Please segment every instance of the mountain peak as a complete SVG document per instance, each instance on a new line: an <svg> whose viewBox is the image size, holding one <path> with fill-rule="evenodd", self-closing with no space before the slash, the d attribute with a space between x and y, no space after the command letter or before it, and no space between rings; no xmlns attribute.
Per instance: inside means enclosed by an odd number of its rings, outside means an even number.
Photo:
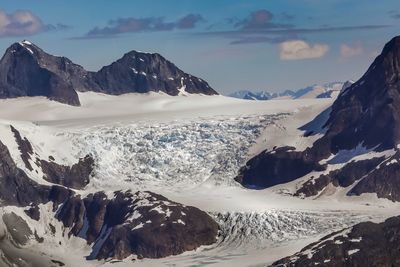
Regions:
<svg viewBox="0 0 400 267"><path fill-rule="evenodd" d="M164 92L170 95L178 95L182 93L214 95L212 94L219 94L209 86L204 80L184 72L171 62L158 53L148 53L132 50L108 66L104 66L101 70L93 74L94 79L100 88L100 92L114 94L121 94L134 92L145 93L152 91L159 92Z"/></svg>
<svg viewBox="0 0 400 267"><path fill-rule="evenodd" d="M184 72L158 53L146 53L133 50L127 53L120 59L96 72L86 71L82 66L75 64L66 57L54 56L47 53L30 41L24 40L12 44L6 51L0 62L0 98L6 98L24 96L44 96L48 98L72 105L79 105L79 99L76 91L93 91L117 95L127 93L146 93L151 91L162 92L172 95L177 95L182 93L203 94L209 95L218 94L203 80Z"/></svg>
<svg viewBox="0 0 400 267"><path fill-rule="evenodd" d="M22 48L29 52L31 53L29 54L34 54L34 52L38 50L42 51L40 48L31 42L26 40L22 40L24 41L17 42L11 45L8 50L11 50L11 52L15 52L16 49L20 49Z"/></svg>
<svg viewBox="0 0 400 267"><path fill-rule="evenodd" d="M394 50L392 49L400 49L400 36L397 36L393 38L384 46L382 54L386 54L384 53L387 52Z"/></svg>

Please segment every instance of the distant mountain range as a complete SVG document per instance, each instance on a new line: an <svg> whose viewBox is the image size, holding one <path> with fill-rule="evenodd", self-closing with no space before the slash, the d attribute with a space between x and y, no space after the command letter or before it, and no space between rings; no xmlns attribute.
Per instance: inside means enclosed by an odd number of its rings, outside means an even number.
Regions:
<svg viewBox="0 0 400 267"><path fill-rule="evenodd" d="M13 43L6 51L0 62L0 98L8 98L24 96L44 96L50 99L76 106L81 105L76 91L92 91L115 95L127 93L144 93L152 91L165 93L173 96L183 93L214 95L218 93L210 87L206 81L186 73L157 53L147 53L131 51L123 55L123 57L96 72L87 71L83 67L72 62L69 58L50 55L34 44L28 41Z"/></svg>
<svg viewBox="0 0 400 267"><path fill-rule="evenodd" d="M271 93L267 91L261 91L255 92L247 90L243 90L232 93L227 96L241 99L254 100L259 100L282 99L296 99L319 98L329 98L336 97L343 88L345 89L355 82L349 80L344 83L342 82L334 82L326 83L319 85L314 85L303 88L296 90L287 90L283 92L279 93Z"/></svg>

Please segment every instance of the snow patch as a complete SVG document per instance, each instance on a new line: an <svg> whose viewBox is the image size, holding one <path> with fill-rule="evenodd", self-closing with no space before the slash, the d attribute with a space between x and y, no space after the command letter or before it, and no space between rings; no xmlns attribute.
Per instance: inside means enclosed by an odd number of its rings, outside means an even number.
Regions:
<svg viewBox="0 0 400 267"><path fill-rule="evenodd" d="M360 249L352 249L354 250L350 250L347 252L349 256L356 253L360 251Z"/></svg>
<svg viewBox="0 0 400 267"><path fill-rule="evenodd" d="M136 230L142 228L143 228L144 224L143 223L139 223L138 225L131 229L133 230L131 231Z"/></svg>

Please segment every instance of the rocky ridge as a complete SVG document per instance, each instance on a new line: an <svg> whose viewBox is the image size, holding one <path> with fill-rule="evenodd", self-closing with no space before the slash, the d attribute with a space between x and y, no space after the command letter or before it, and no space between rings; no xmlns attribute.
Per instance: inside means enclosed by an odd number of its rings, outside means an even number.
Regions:
<svg viewBox="0 0 400 267"><path fill-rule="evenodd" d="M163 92L173 96L183 93L213 95L218 93L204 80L184 72L159 54L144 53L135 51L128 52L121 58L96 72L87 71L83 67L72 62L69 58L50 55L34 44L28 41L23 41L11 45L0 60L0 98L10 98L26 96L43 96L62 103L76 106L80 106L78 92L92 91L115 95L131 93Z"/></svg>

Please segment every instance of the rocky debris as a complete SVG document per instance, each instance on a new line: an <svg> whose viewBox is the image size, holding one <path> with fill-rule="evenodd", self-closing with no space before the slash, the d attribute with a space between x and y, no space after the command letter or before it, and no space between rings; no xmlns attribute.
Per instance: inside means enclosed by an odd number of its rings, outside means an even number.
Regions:
<svg viewBox="0 0 400 267"><path fill-rule="evenodd" d="M25 214L26 214L31 218L37 221L39 221L40 217L40 213L39 208L38 206L32 203L30 207L24 210Z"/></svg>
<svg viewBox="0 0 400 267"><path fill-rule="evenodd" d="M234 179L239 182L244 186L251 188L265 188L279 184L288 182L303 176L308 173L315 170L322 171L326 168L315 161L311 154L295 151L293 147L281 147L270 151L265 151L261 153L247 162L246 165L239 170L239 175Z"/></svg>
<svg viewBox="0 0 400 267"><path fill-rule="evenodd" d="M387 267L400 266L400 255L398 252L400 249L400 217L391 217L384 222L378 224L370 222L359 223L353 227L331 234L314 243L307 246L297 253L274 263L270 266L281 267L324 266L328 267L341 266L345 267L356 266L370 267L377 266Z"/></svg>
<svg viewBox="0 0 400 267"><path fill-rule="evenodd" d="M304 197L314 196L321 192L327 185L331 183L335 186L346 187L352 185L356 181L361 179L379 165L384 159L384 156L379 158L375 158L364 160L356 161L352 161L348 163L343 167L339 169L332 171L327 174L323 174L318 177L317 178L313 177L302 185L296 192L294 195L297 196L306 196Z"/></svg>
<svg viewBox="0 0 400 267"><path fill-rule="evenodd" d="M18 130L16 129L11 125L10 126L11 130L13 133L15 138L18 145L18 148L21 154L21 157L24 163L26 168L31 171L33 170L32 166L30 162L31 158L33 154L33 149L31 144L27 138L26 137L22 138Z"/></svg>
<svg viewBox="0 0 400 267"><path fill-rule="evenodd" d="M349 194L360 195L363 193L376 193L379 198L386 198L393 201L400 201L400 150L396 154L389 158L368 174L358 183L350 190Z"/></svg>
<svg viewBox="0 0 400 267"><path fill-rule="evenodd" d="M89 154L83 158L79 159L78 163L68 166L58 164L52 161L40 160L40 165L43 171L44 175L44 179L50 182L72 188L77 189L83 189L90 181L90 176L93 170L94 166L94 162L93 158Z"/></svg>
<svg viewBox="0 0 400 267"><path fill-rule="evenodd" d="M361 144L364 150L373 150L379 152L391 149L396 149L400 139L400 36L394 38L386 44L382 52L374 61L362 78L353 84L348 83L331 107L329 116L324 125L318 131L323 134L312 146L303 151L287 150L285 147L262 153L249 160L240 171L236 180L246 187L255 188L263 188L292 181L314 171L320 171L319 161L341 152L356 150ZM362 180L351 193L358 194L365 192L379 192L380 197L397 198L391 196L393 190L397 190L397 174L394 166L374 171L375 176L370 175ZM325 176L320 178L314 189L310 184L306 185L307 194L314 194L329 182L331 178ZM305 136L314 134L309 130ZM354 181L354 177L349 180Z"/></svg>
<svg viewBox="0 0 400 267"><path fill-rule="evenodd" d="M153 91L165 92L170 95L177 95L181 92L210 95L217 94L205 81L182 71L173 64L158 54L143 53L134 51L127 53L120 59L108 66L103 67L97 72L86 71L83 67L72 62L69 58L50 55L35 45L27 41L11 44L0 61L0 98L8 98L24 96L43 96L62 103L76 106L80 105L77 91L93 91L116 95L135 92L142 93Z"/></svg>
<svg viewBox="0 0 400 267"><path fill-rule="evenodd" d="M215 242L218 230L218 226L210 216L196 208L182 205L171 201L162 196L149 192L139 192L133 193L129 191L124 192L118 191L114 193L114 197L110 199L102 192L91 194L84 198L77 196L69 199L60 209L57 216L70 230L70 234L85 238L89 244L93 244L91 253L87 259L100 259L113 258L122 259L133 254L139 257L156 258L179 254L186 251L195 249L202 245L209 245Z"/></svg>

